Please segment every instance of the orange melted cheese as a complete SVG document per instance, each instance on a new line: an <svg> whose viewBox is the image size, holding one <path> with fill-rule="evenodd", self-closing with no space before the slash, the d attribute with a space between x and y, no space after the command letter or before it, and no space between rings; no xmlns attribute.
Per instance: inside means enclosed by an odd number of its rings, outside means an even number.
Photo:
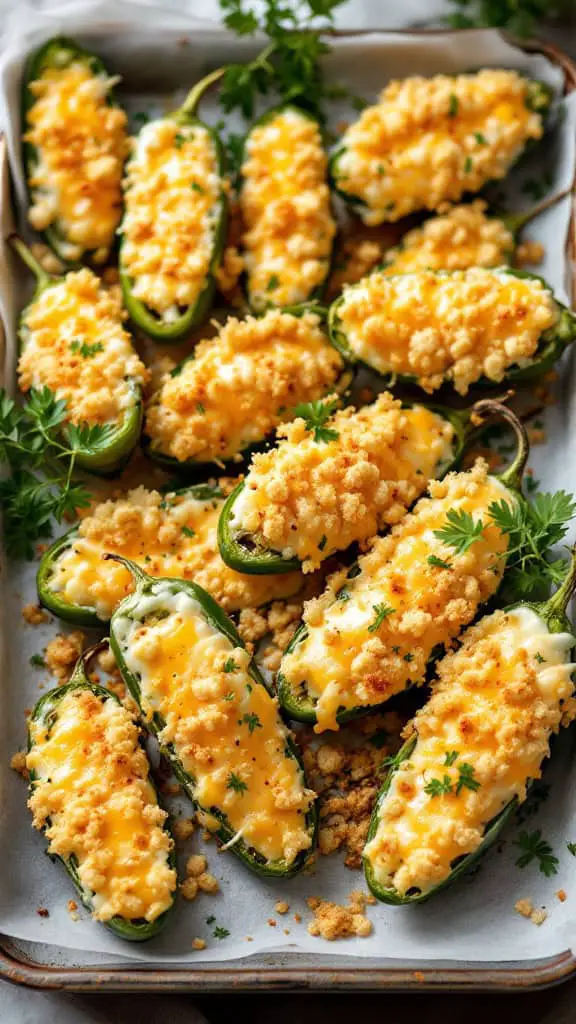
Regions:
<svg viewBox="0 0 576 1024"><path fill-rule="evenodd" d="M249 675L250 656L209 625L196 601L185 593L174 593L168 584L157 583L152 594L140 598L136 612L140 620L124 617L117 620L114 628L129 670L139 673L143 707L146 714L159 713L166 724L159 734L160 743L172 745L184 768L195 780L195 799L206 812L215 807L225 814L234 835L267 859L291 864L299 853L310 848L311 840L305 817L315 795L306 789L303 774L296 760L285 753L289 734L279 715L275 698ZM210 815L207 820L208 828L218 828L218 822ZM158 612L167 617L157 619Z"/></svg>
<svg viewBox="0 0 576 1024"><path fill-rule="evenodd" d="M80 260L85 250L93 250L92 258L95 263L107 262L121 214L121 175L128 146L125 112L108 103L108 92L117 80L102 75L94 75L84 63L76 62L66 68L47 68L40 78L30 83L29 90L36 99L26 115L27 130L23 138L37 149L39 162L28 182L33 197L28 219L33 228L40 232L54 225L67 239L60 246L62 256L71 261Z"/></svg>
<svg viewBox="0 0 576 1024"><path fill-rule="evenodd" d="M78 876L98 920L107 921L116 915L132 920L142 918L152 922L171 905L176 884L176 871L167 863L173 840L163 828L167 815L158 805L155 792L148 778L148 761L138 741L138 729L127 710L111 697L105 701L87 689L74 689L57 703L55 721L48 726L45 721L32 719L30 723L31 748L26 759L27 769L37 776L29 802L35 828L45 828L50 853L66 859L76 858Z"/></svg>
<svg viewBox="0 0 576 1024"><path fill-rule="evenodd" d="M431 700L415 716L416 746L394 775L387 795L379 807L378 831L365 848L365 857L379 883L404 894L415 888L425 893L448 877L454 859L475 851L481 843L487 824L515 797L524 801L528 780L540 778L542 762L549 752L549 737L560 728L564 702L572 693L570 654L575 638L567 633L550 633L543 619L527 605L506 613L497 611L466 631L461 648L441 661ZM426 790L432 779L449 779L450 792L436 795ZM458 785L463 765L471 767L476 786Z"/></svg>
<svg viewBox="0 0 576 1024"><path fill-rule="evenodd" d="M367 362L382 374L395 373L415 376L420 387L431 394L446 380L452 381L457 392L464 395L483 375L495 382L501 381L511 366L524 364L534 356L543 334L554 327L560 315L551 293L539 279L522 279L502 269L471 268L446 274L424 271L388 277L386 272L375 272L355 286L347 288L338 307L338 324L356 357Z"/></svg>
<svg viewBox="0 0 576 1024"><path fill-rule="evenodd" d="M117 606L133 589L131 574L120 563L103 560L102 554L110 552L126 556L154 576L191 579L203 586L228 612L255 607L293 595L302 585L301 573L264 576L248 576L231 570L220 558L217 540L217 523L225 497L202 501L183 494L163 494L140 487L120 498L99 503L82 519L74 543L57 559L49 583L50 590L66 603L92 608L103 621L107 621Z"/></svg>
<svg viewBox="0 0 576 1024"><path fill-rule="evenodd" d="M250 304L255 309L263 309L269 304L284 306L305 302L314 290L321 286L327 274L336 224L331 213L329 188L326 179L326 158L317 121L290 107L252 129L246 142L246 159L242 168L241 212L245 227L243 238Z"/></svg>
<svg viewBox="0 0 576 1024"><path fill-rule="evenodd" d="M510 262L515 250L514 236L501 219L486 215L487 204L480 199L471 203L459 205L426 220L422 226L415 228L404 235L400 245L384 252L384 271L386 275L414 272L422 270L462 270L471 267L497 267Z"/></svg>
<svg viewBox="0 0 576 1024"><path fill-rule="evenodd" d="M381 703L407 686L424 682L429 658L438 644L449 648L454 638L474 617L479 607L497 591L503 572L507 538L490 520L488 509L493 500L513 503L512 495L493 477L488 477L486 464L480 459L472 471L449 474L443 481L430 484L430 497L421 499L412 513L404 518L387 537L378 538L370 552L359 559L359 574L348 580L345 569L333 576L324 595L306 604L303 617L308 636L282 660L281 671L297 697L301 684L305 684L307 697L315 701L317 732L338 728L336 717L338 710ZM463 554L458 554L433 533L446 525L446 513L452 509L464 511L485 524L483 535ZM393 610L378 624L378 607ZM430 556L445 562L446 567L429 564Z"/></svg>
<svg viewBox="0 0 576 1024"><path fill-rule="evenodd" d="M504 177L529 140L541 138L543 132L542 117L527 106L530 83L516 72L497 69L485 69L477 73L452 77L440 75L431 78L413 77L391 82L383 91L377 105L366 108L358 120L342 136L336 172L337 185L345 192L359 198L364 205L359 211L364 223L372 225L398 219L419 209L436 210L443 202L460 200L463 194L477 192L489 181Z"/></svg>
<svg viewBox="0 0 576 1024"><path fill-rule="evenodd" d="M429 480L440 473L450 459L454 430L448 421L420 405L402 410L400 402L385 392L371 405L356 411L350 408L339 411L324 424L333 435L330 440L316 440L303 419L298 418L277 432L285 438L271 451L254 456L243 490L235 503L230 529L238 536L249 534L266 547L281 552L284 558L296 555L302 562L304 572L313 571L330 553L347 548L353 541L364 542L385 526L398 522L408 507L424 490Z"/></svg>

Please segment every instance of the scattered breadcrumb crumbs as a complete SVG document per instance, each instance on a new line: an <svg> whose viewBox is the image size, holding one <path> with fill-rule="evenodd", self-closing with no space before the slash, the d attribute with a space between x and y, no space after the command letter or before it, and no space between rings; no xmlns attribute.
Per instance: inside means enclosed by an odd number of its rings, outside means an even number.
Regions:
<svg viewBox="0 0 576 1024"><path fill-rule="evenodd" d="M40 606L33 603L28 603L22 609L22 615L26 622L31 625L38 625L50 621L50 618L46 611Z"/></svg>
<svg viewBox="0 0 576 1024"><path fill-rule="evenodd" d="M44 659L47 667L51 673L61 684L68 681L76 663L85 646L86 636L82 631L78 630L65 634L59 633L47 644L44 655Z"/></svg>
<svg viewBox="0 0 576 1024"><path fill-rule="evenodd" d="M365 937L372 933L372 925L364 913L366 902L366 895L360 891L353 891L348 898L349 907L347 907L328 901L323 901L316 897L309 897L306 902L314 914L314 918L308 925L308 933L313 936L318 936L331 941L355 936Z"/></svg>
<svg viewBox="0 0 576 1024"><path fill-rule="evenodd" d="M80 919L77 913L78 905L75 900L71 899L67 903L67 910L72 920L76 921Z"/></svg>
<svg viewBox="0 0 576 1024"><path fill-rule="evenodd" d="M205 856L201 854L193 854L187 859L185 871L186 870L186 876L197 877L203 874L207 868L207 860Z"/></svg>
<svg viewBox="0 0 576 1024"><path fill-rule="evenodd" d="M275 905L275 909L277 913L283 915L287 913L290 909L289 904L285 901L278 901Z"/></svg>
<svg viewBox="0 0 576 1024"><path fill-rule="evenodd" d="M514 255L514 267L520 268L526 265L537 265L541 263L543 259L545 251L543 245L539 242L527 239L519 244L516 248Z"/></svg>
<svg viewBox="0 0 576 1024"><path fill-rule="evenodd" d="M297 913L296 913L292 916L294 916L294 920L296 923L300 923L302 921L302 917L301 914Z"/></svg>
<svg viewBox="0 0 576 1024"><path fill-rule="evenodd" d="M530 919L532 923L538 926L542 924L546 920L548 915L546 910L543 908L535 909L530 899L520 899L514 904L514 909L525 918Z"/></svg>
<svg viewBox="0 0 576 1024"><path fill-rule="evenodd" d="M562 903L566 901L567 897L565 890L561 889L559 889L555 894L556 898Z"/></svg>
<svg viewBox="0 0 576 1024"><path fill-rule="evenodd" d="M188 901L192 901L196 898L198 891L198 881L193 877L189 877L180 883L180 890L184 899Z"/></svg>
<svg viewBox="0 0 576 1024"><path fill-rule="evenodd" d="M192 835L196 826L192 818L180 818L173 821L172 830L175 838L180 841L187 841Z"/></svg>
<svg viewBox="0 0 576 1024"><path fill-rule="evenodd" d="M208 842L212 840L213 838L213 834L205 829L202 834L202 838L204 842Z"/></svg>
<svg viewBox="0 0 576 1024"><path fill-rule="evenodd" d="M253 937L251 936L245 936L245 941L250 942L254 941L253 940Z"/></svg>
<svg viewBox="0 0 576 1024"><path fill-rule="evenodd" d="M538 926L540 925L547 919L548 915L547 911L543 908L534 910L530 916L530 919L532 923Z"/></svg>
<svg viewBox="0 0 576 1024"><path fill-rule="evenodd" d="M271 927L276 927L277 923L277 922L275 919L271 918L269 918L267 924Z"/></svg>
<svg viewBox="0 0 576 1024"><path fill-rule="evenodd" d="M193 949L198 950L202 950L206 948L206 943L204 939L198 938L194 938L192 945Z"/></svg>
<svg viewBox="0 0 576 1024"><path fill-rule="evenodd" d="M290 933L290 929L284 928L283 931L285 935L289 935Z"/></svg>
<svg viewBox="0 0 576 1024"><path fill-rule="evenodd" d="M38 916L42 917L43 918L48 918L49 916L49 911L47 908L43 907L38 907L36 913L37 911Z"/></svg>
<svg viewBox="0 0 576 1024"><path fill-rule="evenodd" d="M28 780L28 771L26 765L26 753L22 751L17 751L11 758L10 763L10 767L20 775L23 779Z"/></svg>
<svg viewBox="0 0 576 1024"><path fill-rule="evenodd" d="M219 885L218 881L214 875L208 872L204 872L196 878L199 889L205 893L213 894L219 891Z"/></svg>

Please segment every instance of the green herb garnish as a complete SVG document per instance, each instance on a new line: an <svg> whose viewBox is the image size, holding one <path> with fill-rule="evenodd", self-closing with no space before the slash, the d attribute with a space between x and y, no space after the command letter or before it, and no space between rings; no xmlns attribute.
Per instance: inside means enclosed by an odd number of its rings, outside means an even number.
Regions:
<svg viewBox="0 0 576 1024"><path fill-rule="evenodd" d="M329 401L320 400L299 404L294 410L294 417L304 419L307 431L313 432L315 441L327 443L340 437L336 430L324 426L338 406L338 399Z"/></svg>
<svg viewBox="0 0 576 1024"><path fill-rule="evenodd" d="M248 790L248 786L238 775L233 772L230 772L227 778L226 788L234 791L234 792L242 794Z"/></svg>
<svg viewBox="0 0 576 1024"><path fill-rule="evenodd" d="M385 604L377 604L372 607L376 615L375 620L368 628L368 632L376 632L387 617L397 609L395 609Z"/></svg>
<svg viewBox="0 0 576 1024"><path fill-rule="evenodd" d="M485 526L481 520L475 522L471 514L462 509L450 509L446 516L447 524L442 529L434 530L434 535L443 542L454 548L457 555L464 554L482 535Z"/></svg>
<svg viewBox="0 0 576 1024"><path fill-rule="evenodd" d="M529 833L523 830L513 842L522 851L520 856L516 861L517 866L523 868L533 861L537 861L540 872L549 877L557 873L558 858L554 855L551 845L542 838L541 829Z"/></svg>
<svg viewBox="0 0 576 1024"><path fill-rule="evenodd" d="M77 340L73 340L69 346L71 353L78 354L85 358L89 358L102 351L104 347L101 342L97 342L90 344Z"/></svg>
<svg viewBox="0 0 576 1024"><path fill-rule="evenodd" d="M442 568L448 570L452 569L452 564L441 559L434 555L430 555L427 559L428 564L432 566Z"/></svg>
<svg viewBox="0 0 576 1024"><path fill-rule="evenodd" d="M262 728L262 725L258 715L255 713L245 713L242 719L242 723L248 725L249 733L252 734L256 728Z"/></svg>

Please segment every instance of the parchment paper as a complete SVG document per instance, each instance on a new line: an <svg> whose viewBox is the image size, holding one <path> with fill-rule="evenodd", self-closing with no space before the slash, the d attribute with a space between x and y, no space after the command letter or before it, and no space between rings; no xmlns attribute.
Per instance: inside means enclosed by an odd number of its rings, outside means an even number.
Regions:
<svg viewBox="0 0 576 1024"><path fill-rule="evenodd" d="M522 871L515 867L517 825L508 831L503 850L489 853L476 877L462 882L426 905L406 908L368 907L374 935L333 944L308 935L306 897L312 895L344 903L351 889L365 888L362 874L346 869L338 855L319 858L314 874L283 882L255 878L231 854L217 855L213 843L206 846L210 868L221 881L218 896L202 896L190 905L182 900L164 935L141 947L122 943L80 910L80 921L72 922L65 905L73 893L64 872L44 855L45 840L31 829L24 784L8 767L10 754L25 745L24 708L31 707L51 682L28 662L63 625L55 621L42 628L24 625L21 605L36 599L33 565L4 565L1 580L2 592L0 756L0 932L18 938L101 955L113 962L126 957L144 965L238 959L252 953L288 950L301 953L420 962L434 960L507 961L550 956L575 945L576 861L566 849L566 840L576 840L575 778L571 733L561 737L545 781L552 783L552 796L527 828L540 827L560 860L559 873L547 880L533 865ZM0 119L6 133L16 193L22 207L24 195L19 149L19 91L23 56L50 36L65 31L102 55L110 70L124 75L123 99L131 109L170 109L204 70L231 59L244 59L258 49L258 42L231 40L215 24L166 10L119 0L113 3L71 2L42 10L21 3L10 22L0 69ZM516 67L561 89L562 74L541 56L527 56L506 43L493 31L405 37L382 33L336 40L326 64L328 74L371 100L390 77L460 71L487 65ZM563 364L559 404L548 412L548 445L534 448L531 463L543 489L576 490L576 416L572 364L568 357ZM576 138L576 101L558 102L556 123L537 150L513 171L504 188L509 206L529 204L520 187L527 179L549 173L551 192L566 187L574 177ZM570 210L567 199L530 226L528 235L545 243L546 257L539 269L561 300L568 300L569 269L565 255ZM14 323L31 283L0 251L0 311L9 337L4 380L13 383L15 355ZM527 897L548 910L549 917L539 929L513 911L514 901ZM205 918L212 917L231 934L219 942ZM215 103L205 102L201 115L213 122L222 117ZM283 918L273 909L277 900L288 900L291 912ZM193 951L190 944L196 935L208 941L204 952ZM553 894L563 887L568 899L562 904ZM334 122L353 113L342 109L334 112ZM5 237L8 212L4 203L1 228ZM199 846L197 840L182 851L182 859ZM38 907L49 909L49 918L38 917ZM302 914L302 923L294 922L293 913Z"/></svg>

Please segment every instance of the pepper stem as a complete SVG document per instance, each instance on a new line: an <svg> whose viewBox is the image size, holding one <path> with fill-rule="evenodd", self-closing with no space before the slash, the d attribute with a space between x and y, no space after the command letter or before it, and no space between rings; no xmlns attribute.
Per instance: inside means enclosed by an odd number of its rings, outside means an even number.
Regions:
<svg viewBox="0 0 576 1024"><path fill-rule="evenodd" d="M37 281L38 286L42 289L52 280L52 276L47 273L33 254L30 249L17 234L11 234L7 240L9 244L35 276Z"/></svg>
<svg viewBox="0 0 576 1024"><path fill-rule="evenodd" d="M530 448L528 436L525 428L514 412L501 402L489 399L479 401L473 406L472 415L481 417L498 416L505 420L513 428L516 438L516 453L511 463L502 473L498 474L498 478L503 485L519 490L529 454Z"/></svg>
<svg viewBox="0 0 576 1024"><path fill-rule="evenodd" d="M77 675L87 677L87 673L86 668L89 661L102 650L108 646L108 638L103 638L102 640L83 651L78 658L71 677L70 682L74 682Z"/></svg>
<svg viewBox="0 0 576 1024"><path fill-rule="evenodd" d="M542 609L547 619L552 617L565 615L568 604L576 589L576 544L571 548L571 563L565 578L560 586L548 601L544 604Z"/></svg>
<svg viewBox="0 0 576 1024"><path fill-rule="evenodd" d="M112 553L106 553L101 556L105 560L114 560L124 565L125 567L131 574L137 584L144 583L150 578L136 563L129 559Z"/></svg>
<svg viewBox="0 0 576 1024"><path fill-rule="evenodd" d="M184 102L179 109L177 113L190 117L196 116L195 115L200 101L206 91L216 82L223 77L227 67L222 67L213 71L198 82L189 92Z"/></svg>
<svg viewBox="0 0 576 1024"><path fill-rule="evenodd" d="M537 217L562 199L571 194L572 188L567 188L557 193L548 197L528 210L523 212L505 214L501 219L514 236L517 236L528 223Z"/></svg>

